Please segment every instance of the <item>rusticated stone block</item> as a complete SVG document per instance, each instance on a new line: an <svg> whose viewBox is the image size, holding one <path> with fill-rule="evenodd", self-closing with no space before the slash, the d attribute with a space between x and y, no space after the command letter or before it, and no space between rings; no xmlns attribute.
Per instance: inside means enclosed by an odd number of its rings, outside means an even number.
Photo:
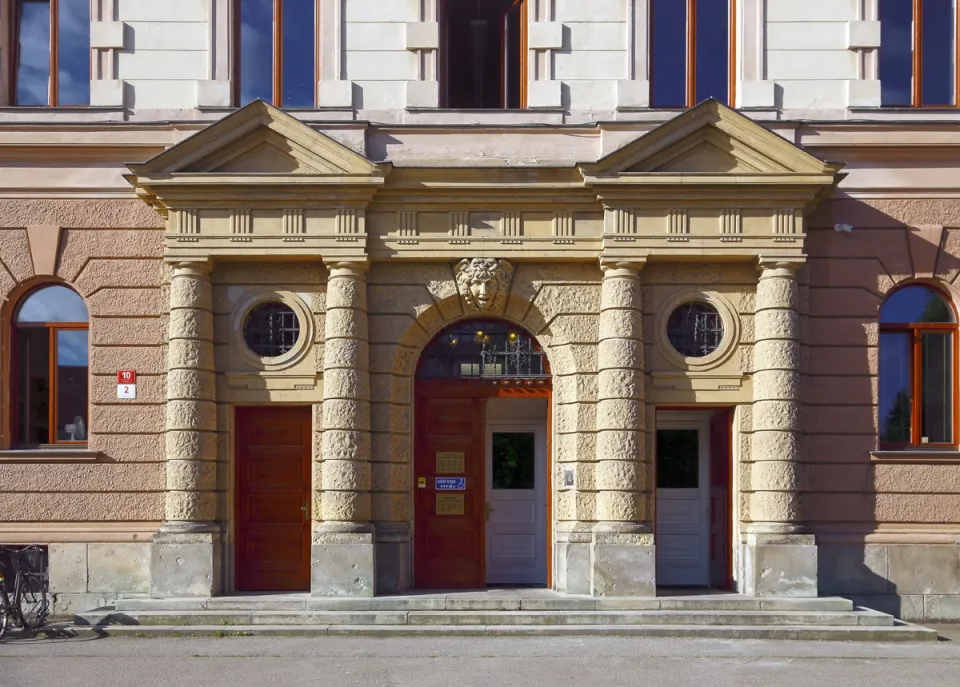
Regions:
<svg viewBox="0 0 960 687"><path fill-rule="evenodd" d="M166 492L164 512L166 521L191 522L208 522L216 519L217 507L217 496L215 492L184 491Z"/></svg>
<svg viewBox="0 0 960 687"><path fill-rule="evenodd" d="M376 550L372 534L353 535L355 543L340 541L328 543L316 543L312 546L311 563L312 580L311 589L312 596L343 597L372 597L375 593L376 565Z"/></svg>
<svg viewBox="0 0 960 687"><path fill-rule="evenodd" d="M799 493L792 492L758 491L764 486L754 483L752 487L756 490L750 497L749 501L750 521L757 523L795 523L799 521L801 500ZM757 463L753 463L752 473L756 470ZM752 476L750 481L755 481L756 477Z"/></svg>
<svg viewBox="0 0 960 687"><path fill-rule="evenodd" d="M795 401L801 399L801 377L799 372L790 370L758 370L752 374L754 401L776 400L787 401Z"/></svg>
<svg viewBox="0 0 960 687"><path fill-rule="evenodd" d="M48 547L49 589L52 594L71 593L87 593L88 575L87 552L87 543L70 543L68 544L52 544Z"/></svg>
<svg viewBox="0 0 960 687"><path fill-rule="evenodd" d="M194 339L212 341L214 337L214 317L212 311L188 307L178 307L170 310L169 317L169 339Z"/></svg>
<svg viewBox="0 0 960 687"><path fill-rule="evenodd" d="M363 311L347 309L331 309L326 310L325 322L327 341L338 338L346 338L368 340L368 330L367 319Z"/></svg>
<svg viewBox="0 0 960 687"><path fill-rule="evenodd" d="M408 493L372 493L371 498L371 520L378 522L405 522L411 519L410 497Z"/></svg>
<svg viewBox="0 0 960 687"><path fill-rule="evenodd" d="M176 369L181 368L188 369L215 370L214 349L212 343L185 339L175 339L168 342L168 363L169 369ZM138 369L136 365L132 366Z"/></svg>
<svg viewBox="0 0 960 687"><path fill-rule="evenodd" d="M596 438L596 448L595 459L602 460L637 461L643 459L646 453L644 448L645 436L641 430L607 430L597 433Z"/></svg>
<svg viewBox="0 0 960 687"><path fill-rule="evenodd" d="M919 544L905 545L890 545L888 550L890 582L899 594L960 594L960 544Z"/></svg>
<svg viewBox="0 0 960 687"><path fill-rule="evenodd" d="M643 495L637 492L629 491L607 491L597 491L596 497L597 519L602 521L621 522L637 522L643 520Z"/></svg>
<svg viewBox="0 0 960 687"><path fill-rule="evenodd" d="M655 546L642 544L606 544L594 543L593 548L593 561L592 592L594 596L627 597L656 595L655 554Z"/></svg>
<svg viewBox="0 0 960 687"><path fill-rule="evenodd" d="M322 490L327 491L369 490L370 486L371 474L370 462L364 461L351 461L325 460L322 465Z"/></svg>
<svg viewBox="0 0 960 687"><path fill-rule="evenodd" d="M150 543L114 543L104 544L92 543L88 545L89 591L95 593L132 594L141 594L148 593L150 589Z"/></svg>
<svg viewBox="0 0 960 687"><path fill-rule="evenodd" d="M753 431L757 432L765 430L801 431L801 411L799 403L788 401L758 401L753 404Z"/></svg>
<svg viewBox="0 0 960 687"><path fill-rule="evenodd" d="M177 430L165 432L165 457L169 460L205 460L212 461L216 459L217 453L217 435L214 431Z"/></svg>
<svg viewBox="0 0 960 687"><path fill-rule="evenodd" d="M787 544L788 538L784 538L783 543L765 543L764 538L749 534L744 548L745 594L766 597L784 597L801 598L818 596L818 567L817 546L812 543Z"/></svg>
<svg viewBox="0 0 960 687"><path fill-rule="evenodd" d="M638 469L639 464L634 461L600 460L595 467L595 485L598 490L611 490L634 489L639 492L643 489L640 480L643 472ZM601 502L605 501L601 497Z"/></svg>
<svg viewBox="0 0 960 687"><path fill-rule="evenodd" d="M779 277L767 278L761 277L758 283L756 297L755 310L756 314L763 310L772 308L779 309L789 309L796 310L799 305L798 290L796 280Z"/></svg>
<svg viewBox="0 0 960 687"><path fill-rule="evenodd" d="M152 346L165 344L165 332L160 317L132 318L101 317L96 319L95 325L90 331L91 343L95 345Z"/></svg>
<svg viewBox="0 0 960 687"><path fill-rule="evenodd" d="M366 492L352 491L322 491L322 520L334 522L369 522L371 514L370 494Z"/></svg>
<svg viewBox="0 0 960 687"><path fill-rule="evenodd" d="M88 296L87 303L91 317L145 317L156 316L167 310L168 304L162 301L160 297L160 288L104 288Z"/></svg>
<svg viewBox="0 0 960 687"><path fill-rule="evenodd" d="M557 435L554 448L557 462L566 463L580 461L593 461L598 450L596 434L584 432L575 432L573 433L562 433Z"/></svg>
<svg viewBox="0 0 960 687"><path fill-rule="evenodd" d="M197 278L191 275L183 276L175 274L170 283L170 309L181 308L194 308L206 311L213 311L212 287L210 281L206 279Z"/></svg>
<svg viewBox="0 0 960 687"><path fill-rule="evenodd" d="M371 434L367 431L356 430L324 429L322 443L322 455L325 460L363 460L370 456L371 448Z"/></svg>
<svg viewBox="0 0 960 687"><path fill-rule="evenodd" d="M637 430L645 426L645 411L646 407L643 401L631 399L601 399L596 406L596 427L598 431L611 430Z"/></svg>
<svg viewBox="0 0 960 687"><path fill-rule="evenodd" d="M601 287L600 311L615 309L640 309L641 299L641 285L639 279L634 277L614 276L604 276Z"/></svg>
<svg viewBox="0 0 960 687"><path fill-rule="evenodd" d="M210 401L188 400L169 400L166 405L166 429L171 430L204 430L213 431L217 430L216 403Z"/></svg>
<svg viewBox="0 0 960 687"><path fill-rule="evenodd" d="M368 400L370 396L369 375L364 371L356 369L327 369L324 374L324 396L325 400L339 399Z"/></svg>
<svg viewBox="0 0 960 687"><path fill-rule="evenodd" d="M324 377L328 376L333 369L348 369L353 368L363 370L367 365L369 358L373 369L373 360L370 356L370 349L367 342L354 339L334 338L325 340L323 361ZM393 357L391 354L386 368L378 371L390 373L393 363ZM379 353L383 347L376 347Z"/></svg>
<svg viewBox="0 0 960 687"><path fill-rule="evenodd" d="M155 598L206 597L217 595L220 591L221 542L219 534L197 534L183 535L158 533L151 544L150 566L151 596Z"/></svg>
<svg viewBox="0 0 960 687"><path fill-rule="evenodd" d="M217 486L217 463L212 461L194 460L167 460L166 465L166 490L171 491L215 491Z"/></svg>
<svg viewBox="0 0 960 687"><path fill-rule="evenodd" d="M741 448L741 460L773 460L787 458L795 459L802 454L802 437L799 432L791 431L769 431L765 430L755 432L751 435L745 435L741 438L748 442L752 440L752 446L748 446L749 452L745 457Z"/></svg>
<svg viewBox="0 0 960 687"><path fill-rule="evenodd" d="M327 283L326 307L328 312L332 309L346 308L367 311L367 286L365 280L352 277L343 277L331 275Z"/></svg>
<svg viewBox="0 0 960 687"><path fill-rule="evenodd" d="M608 339L599 341L597 363L599 369L643 369L643 345L640 341L633 339Z"/></svg>
<svg viewBox="0 0 960 687"><path fill-rule="evenodd" d="M556 411L557 429L559 433L587 432L591 432L595 431L595 409L592 405L584 404L558 406Z"/></svg>
<svg viewBox="0 0 960 687"><path fill-rule="evenodd" d="M166 380L167 395L168 399L213 401L216 394L216 377L214 372L208 370L186 369L173 369L167 375ZM138 397L140 382L138 377Z"/></svg>
<svg viewBox="0 0 960 687"><path fill-rule="evenodd" d="M757 339L771 338L784 339L796 339L799 331L799 315L796 310L778 309L766 309L756 313L754 317L755 335Z"/></svg>
<svg viewBox="0 0 960 687"><path fill-rule="evenodd" d="M800 344L794 341L771 339L760 339L753 345L754 363L754 371L765 369L786 370L799 370L801 365L800 350Z"/></svg>
<svg viewBox="0 0 960 687"><path fill-rule="evenodd" d="M641 317L638 310L607 310L600 313L598 335L598 340L614 338L622 338L643 339L644 335Z"/></svg>
<svg viewBox="0 0 960 687"><path fill-rule="evenodd" d="M818 567L819 593L825 595L880 594L888 594L895 591L888 579L888 549L886 545L859 544L819 544L818 549Z"/></svg>
<svg viewBox="0 0 960 687"><path fill-rule="evenodd" d="M382 462L409 463L412 459L409 435L399 435L391 433L379 433L373 432L371 436L371 450L372 460Z"/></svg>
<svg viewBox="0 0 960 687"><path fill-rule="evenodd" d="M597 398L601 400L608 399L642 399L644 394L642 373L634 369L601 369L597 376Z"/></svg>
<svg viewBox="0 0 960 687"><path fill-rule="evenodd" d="M396 491L407 492L411 487L411 466L406 463L399 463L395 462L385 463L374 462L370 464L371 470L371 487L373 491Z"/></svg>
<svg viewBox="0 0 960 687"><path fill-rule="evenodd" d="M324 429L365 430L369 431L370 425L370 406L368 401L363 401L340 399L328 399L323 401L323 425Z"/></svg>
<svg viewBox="0 0 960 687"><path fill-rule="evenodd" d="M795 460L766 460L754 462L752 466L752 485L755 490L782 492L796 490L798 486L800 468ZM782 458L787 456L776 456Z"/></svg>

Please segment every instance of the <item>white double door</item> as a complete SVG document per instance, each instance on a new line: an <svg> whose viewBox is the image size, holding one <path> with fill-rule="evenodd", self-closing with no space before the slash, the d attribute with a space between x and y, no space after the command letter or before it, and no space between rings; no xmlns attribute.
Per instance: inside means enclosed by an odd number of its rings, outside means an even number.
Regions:
<svg viewBox="0 0 960 687"><path fill-rule="evenodd" d="M708 586L710 582L710 532L709 509L710 483L709 444L709 414L688 412L661 412L657 414L656 435L656 468L657 490L656 517L656 577L658 586Z"/></svg>
<svg viewBox="0 0 960 687"><path fill-rule="evenodd" d="M488 584L545 585L547 580L546 561L546 524L547 520L546 481L546 421L529 421L492 418L488 416L486 432L487 466L486 576Z"/></svg>

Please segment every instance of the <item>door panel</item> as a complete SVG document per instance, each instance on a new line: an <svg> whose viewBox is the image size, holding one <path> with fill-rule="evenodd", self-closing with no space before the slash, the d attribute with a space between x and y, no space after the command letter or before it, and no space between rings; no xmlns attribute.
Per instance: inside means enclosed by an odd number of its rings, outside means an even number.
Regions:
<svg viewBox="0 0 960 687"><path fill-rule="evenodd" d="M415 586L424 589L467 589L484 588L485 494L484 467L484 398L442 398L418 397L416 412L416 474L417 478L415 524ZM438 478L465 478L464 490L438 490L435 483Z"/></svg>
<svg viewBox="0 0 960 687"><path fill-rule="evenodd" d="M684 424L665 426L658 421L656 454L657 472L656 544L657 584L663 586L705 586L709 584L709 523L707 515L709 484L709 456L707 449L708 432L702 424L692 420Z"/></svg>
<svg viewBox="0 0 960 687"><path fill-rule="evenodd" d="M499 420L489 426L487 434L489 481L488 495L489 515L487 526L487 582L493 584L546 584L545 535L546 505L544 428L540 425L509 425Z"/></svg>
<svg viewBox="0 0 960 687"><path fill-rule="evenodd" d="M307 407L237 408L235 417L237 462L237 559L236 582L238 591L308 591L310 586L311 427L311 409Z"/></svg>

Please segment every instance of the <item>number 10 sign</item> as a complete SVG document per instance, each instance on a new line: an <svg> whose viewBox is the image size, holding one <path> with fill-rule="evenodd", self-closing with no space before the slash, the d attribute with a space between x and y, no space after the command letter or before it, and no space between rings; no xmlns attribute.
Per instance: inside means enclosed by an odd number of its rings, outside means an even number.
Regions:
<svg viewBox="0 0 960 687"><path fill-rule="evenodd" d="M118 399L136 399L136 372L133 370L120 370L117 374L117 395Z"/></svg>

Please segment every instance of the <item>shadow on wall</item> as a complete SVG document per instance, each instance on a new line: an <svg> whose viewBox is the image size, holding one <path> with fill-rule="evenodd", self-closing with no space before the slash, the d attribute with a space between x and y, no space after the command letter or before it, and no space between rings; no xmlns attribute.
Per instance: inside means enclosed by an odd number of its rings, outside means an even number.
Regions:
<svg viewBox="0 0 960 687"><path fill-rule="evenodd" d="M921 460L876 459L870 453L878 448L879 309L892 288L915 279L950 289L960 274L960 227L960 208L946 201L900 199L863 201L840 195L824 203L810 219L807 246L809 261L801 277L801 310L806 312L807 374L805 378L803 421L807 439L808 482L803 500L803 516L818 540L820 594L846 596L856 603L906 618L950 618L949 604L960 614L960 552L955 544L913 543L909 530L924 525L960 523L960 473L954 467ZM937 609L930 608L930 595L938 590L957 595ZM867 537L883 525L890 533L886 543L868 542ZM837 232L833 228L838 222L854 226L852 233ZM898 524L903 526L903 539L897 539Z"/></svg>

